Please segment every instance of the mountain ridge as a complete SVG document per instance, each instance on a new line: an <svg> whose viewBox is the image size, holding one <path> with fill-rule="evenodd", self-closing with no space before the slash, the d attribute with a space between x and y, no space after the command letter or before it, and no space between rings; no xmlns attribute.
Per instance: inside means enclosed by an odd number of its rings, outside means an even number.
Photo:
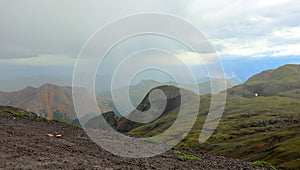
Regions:
<svg viewBox="0 0 300 170"><path fill-rule="evenodd" d="M300 127L300 93L293 93L299 91L299 85L300 69L299 65L286 65L276 69L265 71L253 76L243 84L231 88L227 90L227 100L223 116L219 125L212 136L204 144L199 144L198 140L200 132L206 119L209 110L211 95L205 95L201 96L201 103L199 113L193 128L187 136L178 146L188 150L196 150L213 154L226 156L251 161L267 161L280 168L287 169L298 169L300 166L300 150L299 146L300 142L300 134L298 130ZM178 108L163 115L150 123L144 124L134 128L126 133L128 135L148 137L155 136L166 130L177 118ZM276 76L282 72L283 76ZM273 81L272 74L276 77ZM194 103L189 103L191 107ZM142 102L141 105L146 104Z"/></svg>
<svg viewBox="0 0 300 170"><path fill-rule="evenodd" d="M300 85L300 65L296 65L288 64L290 65L285 65L275 69L264 71L251 77L244 83L235 87L227 90L227 94L238 95L249 98L250 97L255 97L255 94L262 96L281 96L292 97L293 92L299 93Z"/></svg>
<svg viewBox="0 0 300 170"><path fill-rule="evenodd" d="M29 86L19 91L9 92L0 92L0 104L10 105L15 107L19 107L39 114L39 116L45 117L49 119L53 119L53 118L65 120L70 121L76 117L75 112L73 108L72 95L72 91L71 87L61 87L53 84L47 83L40 87L36 88Z"/></svg>

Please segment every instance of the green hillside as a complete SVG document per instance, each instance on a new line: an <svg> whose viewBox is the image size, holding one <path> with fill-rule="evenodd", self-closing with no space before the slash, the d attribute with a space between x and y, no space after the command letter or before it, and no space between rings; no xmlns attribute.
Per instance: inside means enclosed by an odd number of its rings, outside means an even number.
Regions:
<svg viewBox="0 0 300 170"><path fill-rule="evenodd" d="M265 71L252 77L247 81L243 84L236 87L228 90L228 94L238 95L249 98L254 97L256 92L258 96L278 96L287 97L300 98L300 65L286 65L278 68L279 69L269 70Z"/></svg>
<svg viewBox="0 0 300 170"><path fill-rule="evenodd" d="M277 69L265 71L252 77L248 81L241 85L229 89L224 114L220 123L213 136L203 144L199 144L198 139L210 105L210 95L201 96L201 104L199 114L195 124L192 130L188 135L179 145L183 148L191 150L205 151L212 154L221 155L245 160L253 162L256 161L265 161L282 168L289 169L300 169L300 134L299 130L300 126L300 65L286 65ZM177 117L178 107L166 113L158 119L148 124L143 124L128 132L128 134L147 137L156 135L167 129ZM194 104L188 103L192 106Z"/></svg>

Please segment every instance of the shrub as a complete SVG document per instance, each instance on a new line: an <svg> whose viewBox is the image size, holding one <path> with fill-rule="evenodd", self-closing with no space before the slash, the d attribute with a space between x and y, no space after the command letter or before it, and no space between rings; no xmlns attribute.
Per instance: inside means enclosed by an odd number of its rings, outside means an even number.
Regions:
<svg viewBox="0 0 300 170"><path fill-rule="evenodd" d="M174 154L178 155L182 155L182 153L180 151L176 150L174 150Z"/></svg>
<svg viewBox="0 0 300 170"><path fill-rule="evenodd" d="M29 115L28 114L15 112L8 110L5 111L5 112L10 114L15 117L19 117L24 118L25 117L29 117Z"/></svg>
<svg viewBox="0 0 300 170"><path fill-rule="evenodd" d="M252 163L253 165L262 167L269 168L275 170L277 169L274 167L274 166L267 162L263 161L257 161Z"/></svg>
<svg viewBox="0 0 300 170"><path fill-rule="evenodd" d="M202 159L198 157L197 156L185 154L177 150L175 150L173 151L176 156L177 154L179 158L190 160L200 161Z"/></svg>
<svg viewBox="0 0 300 170"><path fill-rule="evenodd" d="M198 157L197 156L184 154L185 155L180 155L179 158L191 160L199 161L202 159Z"/></svg>

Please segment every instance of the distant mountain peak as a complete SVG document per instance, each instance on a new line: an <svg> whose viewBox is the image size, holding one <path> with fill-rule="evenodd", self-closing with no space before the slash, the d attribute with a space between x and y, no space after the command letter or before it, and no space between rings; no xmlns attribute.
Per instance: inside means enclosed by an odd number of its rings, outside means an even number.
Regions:
<svg viewBox="0 0 300 170"><path fill-rule="evenodd" d="M62 86L58 86L54 84L48 83L43 84L40 88L53 88L57 87L57 88Z"/></svg>
<svg viewBox="0 0 300 170"><path fill-rule="evenodd" d="M71 87L63 87L55 85L50 83L47 83L37 88L29 86L21 90L13 92L6 92L0 93L0 104L7 104L37 113L41 116L51 119L55 118L64 120L71 121L76 118L76 116L73 105L72 95L72 91Z"/></svg>
<svg viewBox="0 0 300 170"><path fill-rule="evenodd" d="M27 87L22 90L35 90L36 88L31 86L27 86Z"/></svg>

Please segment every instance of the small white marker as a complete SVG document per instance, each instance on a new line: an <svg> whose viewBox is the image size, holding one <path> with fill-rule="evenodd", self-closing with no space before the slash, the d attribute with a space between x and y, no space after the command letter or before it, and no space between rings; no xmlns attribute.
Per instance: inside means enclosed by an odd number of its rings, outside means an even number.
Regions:
<svg viewBox="0 0 300 170"><path fill-rule="evenodd" d="M48 137L53 137L55 135L51 134L47 134Z"/></svg>
<svg viewBox="0 0 300 170"><path fill-rule="evenodd" d="M54 136L57 138L63 137L61 136L63 135L58 134Z"/></svg>

